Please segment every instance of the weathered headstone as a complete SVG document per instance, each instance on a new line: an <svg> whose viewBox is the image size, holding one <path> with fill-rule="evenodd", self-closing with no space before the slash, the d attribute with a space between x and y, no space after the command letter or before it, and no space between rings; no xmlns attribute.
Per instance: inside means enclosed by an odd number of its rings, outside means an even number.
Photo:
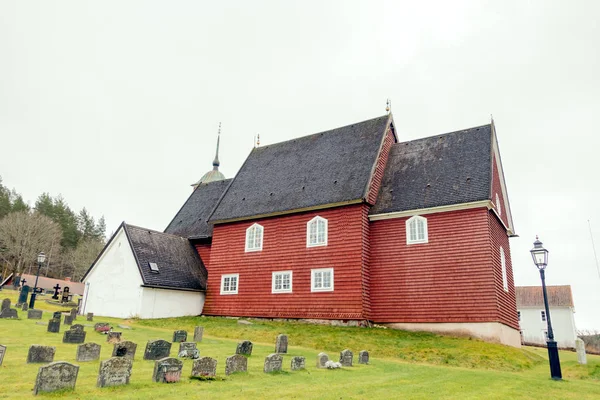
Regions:
<svg viewBox="0 0 600 400"><path fill-rule="evenodd" d="M24 285L23 287L22 285L21 291L18 298L17 305L18 306L23 305L21 304L27 303L27 300L30 289L30 286L26 285Z"/></svg>
<svg viewBox="0 0 600 400"><path fill-rule="evenodd" d="M200 326L196 326L194 330L194 341L197 342L201 342L203 337L203 330L204 328Z"/></svg>
<svg viewBox="0 0 600 400"><path fill-rule="evenodd" d="M359 352L358 364L368 364L369 362L369 353L367 350L363 350Z"/></svg>
<svg viewBox="0 0 600 400"><path fill-rule="evenodd" d="M264 363L264 367L263 371L266 373L277 372L282 370L283 357L279 354L275 353L271 354L269 354L265 359Z"/></svg>
<svg viewBox="0 0 600 400"><path fill-rule="evenodd" d="M585 344L583 340L579 338L578 337L575 341L578 363L581 364L587 364L587 359L586 355Z"/></svg>
<svg viewBox="0 0 600 400"><path fill-rule="evenodd" d="M94 314L92 313L87 313L87 321L93 321L93 318Z"/></svg>
<svg viewBox="0 0 600 400"><path fill-rule="evenodd" d="M73 319L72 321L72 316L70 315L65 315L64 318L64 322L63 320L64 325L72 325Z"/></svg>
<svg viewBox="0 0 600 400"><path fill-rule="evenodd" d="M58 300L58 292L61 288L58 284L57 282L57 285L53 288L55 291L52 297L52 299L57 300Z"/></svg>
<svg viewBox="0 0 600 400"><path fill-rule="evenodd" d="M97 381L97 387L117 386L129 384L133 362L132 358L122 357L114 357L104 361L101 361Z"/></svg>
<svg viewBox="0 0 600 400"><path fill-rule="evenodd" d="M42 310L34 309L29 309L28 312L28 319L42 319L43 314Z"/></svg>
<svg viewBox="0 0 600 400"><path fill-rule="evenodd" d="M10 318L14 319L18 319L18 313L16 309L12 308L8 308L1 311L0 312L0 318L5 319L10 319Z"/></svg>
<svg viewBox="0 0 600 400"><path fill-rule="evenodd" d="M61 303L65 303L69 301L69 296L70 288L67 286L65 286L63 290L61 299Z"/></svg>
<svg viewBox="0 0 600 400"><path fill-rule="evenodd" d="M35 345L31 345L29 349L27 359L27 363L48 363L53 362L54 357L56 349L56 347L51 346Z"/></svg>
<svg viewBox="0 0 600 400"><path fill-rule="evenodd" d="M77 316L77 310L78 312L77 308L73 308L70 310L70 314L71 316L73 321L75 321Z"/></svg>
<svg viewBox="0 0 600 400"><path fill-rule="evenodd" d="M299 356L293 356L291 360L291 367L290 365L291 370L298 370L305 369L305 357Z"/></svg>
<svg viewBox="0 0 600 400"><path fill-rule="evenodd" d="M339 362L342 366L347 367L351 367L353 363L353 352L348 349L346 349L341 352L340 353L340 357Z"/></svg>
<svg viewBox="0 0 600 400"><path fill-rule="evenodd" d="M156 340L154 341L148 341L145 351L143 359L146 360L158 360L169 357L171 347L171 343L164 340Z"/></svg>
<svg viewBox="0 0 600 400"><path fill-rule="evenodd" d="M28 303L26 302L25 301L22 305L21 310L24 311L28 311L29 307L28 308Z"/></svg>
<svg viewBox="0 0 600 400"><path fill-rule="evenodd" d="M179 381L180 379L183 366L183 362L175 358L166 357L159 360L155 361L155 364L153 374L153 381L161 383L174 383Z"/></svg>
<svg viewBox="0 0 600 400"><path fill-rule="evenodd" d="M84 326L81 324L73 324L70 329L73 330L83 332L84 330Z"/></svg>
<svg viewBox="0 0 600 400"><path fill-rule="evenodd" d="M279 334L276 340L275 353L287 353L288 342L288 338L287 335L283 334Z"/></svg>
<svg viewBox="0 0 600 400"><path fill-rule="evenodd" d="M2 302L0 308L0 312L6 310L4 309L9 309L11 305L11 300L8 298L4 298Z"/></svg>
<svg viewBox="0 0 600 400"><path fill-rule="evenodd" d="M76 384L79 368L79 366L65 362L55 362L46 366L40 367L34 388L34 394L36 395L40 392L50 392L67 389L74 389Z"/></svg>
<svg viewBox="0 0 600 400"><path fill-rule="evenodd" d="M329 359L328 355L325 353L322 352L317 355L317 359L316 366L318 368L326 368L326 365L325 365Z"/></svg>
<svg viewBox="0 0 600 400"><path fill-rule="evenodd" d="M124 341L114 344L112 355L112 357L125 357L129 358L134 359L137 347L136 343L129 341Z"/></svg>
<svg viewBox="0 0 600 400"><path fill-rule="evenodd" d="M2 365L3 361L6 351L7 347L3 345L0 345L0 366Z"/></svg>
<svg viewBox="0 0 600 400"><path fill-rule="evenodd" d="M252 342L245 340L246 341L239 342L236 349L236 354L240 354L244 355L249 356L252 354L253 346Z"/></svg>
<svg viewBox="0 0 600 400"><path fill-rule="evenodd" d="M199 351L195 342L181 342L179 348L179 350L178 357L183 358L199 359L200 355Z"/></svg>
<svg viewBox="0 0 600 400"><path fill-rule="evenodd" d="M194 359L191 376L196 377L215 377L216 375L217 364L217 360L210 357L203 357L199 359L195 360Z"/></svg>
<svg viewBox="0 0 600 400"><path fill-rule="evenodd" d="M63 337L63 343L79 344L85 342L86 334L87 333L83 330L83 326L77 324L72 326L69 330L65 331Z"/></svg>
<svg viewBox="0 0 600 400"><path fill-rule="evenodd" d="M110 324L106 323L96 323L94 326L94 330L97 332L101 332L108 331L110 328Z"/></svg>
<svg viewBox="0 0 600 400"><path fill-rule="evenodd" d="M112 343L117 343L121 341L122 332L117 332L111 331L113 332L108 331L110 332L107 332L107 342Z"/></svg>
<svg viewBox="0 0 600 400"><path fill-rule="evenodd" d="M48 326L47 330L48 332L57 333L60 331L60 319L52 319L48 321Z"/></svg>
<svg viewBox="0 0 600 400"><path fill-rule="evenodd" d="M228 375L238 372L247 372L247 359L245 356L238 354L235 355L231 356L226 359L225 374Z"/></svg>
<svg viewBox="0 0 600 400"><path fill-rule="evenodd" d="M186 342L187 340L187 331L183 330L178 330L173 332L173 341L174 343L181 342Z"/></svg>
<svg viewBox="0 0 600 400"><path fill-rule="evenodd" d="M81 362L98 360L100 356L101 346L95 343L86 343L84 344L80 344L77 348L76 361Z"/></svg>
<svg viewBox="0 0 600 400"><path fill-rule="evenodd" d="M62 312L58 311L53 313L53 319L59 319L59 321L62 317Z"/></svg>

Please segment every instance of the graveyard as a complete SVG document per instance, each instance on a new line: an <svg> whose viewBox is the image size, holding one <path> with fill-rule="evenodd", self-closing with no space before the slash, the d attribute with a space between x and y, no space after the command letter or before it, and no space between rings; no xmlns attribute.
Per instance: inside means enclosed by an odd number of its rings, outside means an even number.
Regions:
<svg viewBox="0 0 600 400"><path fill-rule="evenodd" d="M564 381L556 382L549 379L546 348L514 348L470 339L376 328L322 326L302 323L229 318L191 317L150 320L131 319L125 320L93 316L91 322L84 315L71 315L70 309L40 301L36 305L42 312L41 319L28 319L28 311L16 310L19 319L0 319L0 345L7 346L0 368L0 399L44 398L123 399L172 398L176 396L205 396L209 398L317 398L321 399L358 398L541 398L598 398L600 394L600 356L587 355L587 365L578 365L576 353L565 351L560 352ZM66 389L48 393L43 391L49 387L53 389L53 377L61 373ZM49 322L58 311L62 311L58 332L48 332ZM3 290L0 297L10 299L13 306L17 299L16 292ZM332 369L316 367L320 360L323 366L328 361ZM40 368L50 372L38 376ZM112 335L102 333L112 327Z"/></svg>

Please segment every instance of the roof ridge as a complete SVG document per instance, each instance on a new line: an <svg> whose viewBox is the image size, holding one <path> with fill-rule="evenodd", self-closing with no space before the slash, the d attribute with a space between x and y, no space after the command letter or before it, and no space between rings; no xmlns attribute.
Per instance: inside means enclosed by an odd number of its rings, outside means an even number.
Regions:
<svg viewBox="0 0 600 400"><path fill-rule="evenodd" d="M133 228L150 232L150 233L154 233L158 234L171 236L184 239L187 240L187 238L181 236L159 231L152 229L139 226L130 224L123 222L123 225L127 228Z"/></svg>
<svg viewBox="0 0 600 400"><path fill-rule="evenodd" d="M461 129L454 131L438 134L431 135L429 136L411 140L395 143L397 145L410 143L415 142L422 141L436 137L442 137L457 133L468 131L489 126L491 127L491 124L483 124L485 125L476 126L469 128Z"/></svg>

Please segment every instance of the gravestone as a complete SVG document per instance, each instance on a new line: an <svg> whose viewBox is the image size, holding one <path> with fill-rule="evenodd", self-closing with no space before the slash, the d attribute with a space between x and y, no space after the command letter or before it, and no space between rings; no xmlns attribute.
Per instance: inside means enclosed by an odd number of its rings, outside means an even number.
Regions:
<svg viewBox="0 0 600 400"><path fill-rule="evenodd" d="M65 315L64 318L64 325L72 325L73 319L72 321L72 316L70 315Z"/></svg>
<svg viewBox="0 0 600 400"><path fill-rule="evenodd" d="M7 347L3 345L0 345L0 365L1 367L3 362L4 356L6 352Z"/></svg>
<svg viewBox="0 0 600 400"><path fill-rule="evenodd" d="M14 319L18 319L18 315L17 310L12 308L7 308L9 309L5 309L2 311L0 311L0 318L5 319L13 318Z"/></svg>
<svg viewBox="0 0 600 400"><path fill-rule="evenodd" d="M217 364L217 360L210 357L203 357L199 359L195 360L194 359L191 376L196 377L215 377L216 375Z"/></svg>
<svg viewBox="0 0 600 400"><path fill-rule="evenodd" d="M83 332L84 330L84 326L80 324L74 324L76 325L72 325L71 330L74 330Z"/></svg>
<svg viewBox="0 0 600 400"><path fill-rule="evenodd" d="M63 290L61 299L61 303L65 303L69 301L68 299L69 297L70 288L67 286L65 286Z"/></svg>
<svg viewBox="0 0 600 400"><path fill-rule="evenodd" d="M107 342L112 343L117 343L121 341L122 332L109 332L111 331L107 332Z"/></svg>
<svg viewBox="0 0 600 400"><path fill-rule="evenodd" d="M34 394L36 395L41 392L50 392L67 389L75 389L79 366L71 364L67 362L55 362L46 366L40 367L39 370L34 388Z"/></svg>
<svg viewBox="0 0 600 400"><path fill-rule="evenodd" d="M196 326L194 330L194 341L197 342L201 342L203 337L203 330L204 328L200 326Z"/></svg>
<svg viewBox="0 0 600 400"><path fill-rule="evenodd" d="M244 355L249 356L252 354L253 346L252 342L246 340L246 341L239 342L236 349L236 354L240 354Z"/></svg>
<svg viewBox="0 0 600 400"><path fill-rule="evenodd" d="M59 321L62 317L62 312L58 311L53 313L53 319L59 319Z"/></svg>
<svg viewBox="0 0 600 400"><path fill-rule="evenodd" d="M318 368L326 368L326 364L329 360L329 358L327 354L322 352L317 355L317 359L316 366Z"/></svg>
<svg viewBox="0 0 600 400"><path fill-rule="evenodd" d="M54 357L56 349L56 347L51 346L35 345L31 345L29 349L27 359L27 363L49 363L53 362Z"/></svg>
<svg viewBox="0 0 600 400"><path fill-rule="evenodd" d="M183 358L199 359L200 355L199 351L195 342L181 342L179 348L179 350L178 357Z"/></svg>
<svg viewBox="0 0 600 400"><path fill-rule="evenodd" d="M291 370L298 370L305 369L305 357L299 356L293 356L291 360L291 367L290 365Z"/></svg>
<svg viewBox="0 0 600 400"><path fill-rule="evenodd" d="M54 293L51 299L58 300L59 296L58 292L61 288L58 284L53 288L55 292Z"/></svg>
<svg viewBox="0 0 600 400"><path fill-rule="evenodd" d="M22 304L21 310L24 311L28 311L29 307L28 308L28 303L26 302Z"/></svg>
<svg viewBox="0 0 600 400"><path fill-rule="evenodd" d="M94 314L92 313L87 313L87 321L93 321L93 318Z"/></svg>
<svg viewBox="0 0 600 400"><path fill-rule="evenodd" d="M29 309L28 312L28 319L42 319L43 314L42 310L34 309Z"/></svg>
<svg viewBox="0 0 600 400"><path fill-rule="evenodd" d="M277 336L275 349L275 353L287 353L288 342L288 338L286 334L281 334Z"/></svg>
<svg viewBox="0 0 600 400"><path fill-rule="evenodd" d="M82 302L82 298L80 297L77 302L77 314L80 314L82 312L81 309Z"/></svg>
<svg viewBox="0 0 600 400"><path fill-rule="evenodd" d="M10 299L6 298L2 301L2 303L0 307L0 312L4 311L5 309L9 309L11 305L11 303Z"/></svg>
<svg viewBox="0 0 600 400"><path fill-rule="evenodd" d="M63 343L79 344L85 342L86 333L83 329L83 325L75 324L68 330L64 332Z"/></svg>
<svg viewBox="0 0 600 400"><path fill-rule="evenodd" d="M52 319L48 321L48 326L47 330L48 332L57 333L60 331L60 319Z"/></svg>
<svg viewBox="0 0 600 400"><path fill-rule="evenodd" d="M279 354L275 353L271 354L270 354L266 357L265 358L263 371L266 373L277 372L282 370L283 357Z"/></svg>
<svg viewBox="0 0 600 400"><path fill-rule="evenodd" d="M77 316L77 308L72 308L70 311L70 316L71 314L72 321L75 321Z"/></svg>
<svg viewBox="0 0 600 400"><path fill-rule="evenodd" d="M583 340L579 338L578 337L575 341L578 363L583 365L587 364L587 359L586 355L585 344Z"/></svg>
<svg viewBox="0 0 600 400"><path fill-rule="evenodd" d="M187 331L181 330L176 330L178 331L174 331L173 337L173 341L174 343L181 342L186 342L187 340Z"/></svg>
<svg viewBox="0 0 600 400"><path fill-rule="evenodd" d="M94 343L86 343L84 344L80 344L77 348L76 361L81 362L90 361L94 361L99 359L101 350L101 345Z"/></svg>
<svg viewBox="0 0 600 400"><path fill-rule="evenodd" d="M153 374L153 381L161 383L174 383L179 381L180 379L183 366L183 362L175 358L166 357L159 360L155 361L155 364Z"/></svg>
<svg viewBox="0 0 600 400"><path fill-rule="evenodd" d="M351 367L353 363L353 352L348 349L346 349L341 352L340 353L340 357L339 362L342 366L347 367Z"/></svg>
<svg viewBox="0 0 600 400"><path fill-rule="evenodd" d="M114 344L112 355L112 357L128 357L126 358L134 359L137 347L137 344L130 341L125 341L118 343Z"/></svg>
<svg viewBox="0 0 600 400"><path fill-rule="evenodd" d="M169 357L171 347L171 343L164 340L157 340L153 341L148 341L145 351L143 359L146 360L158 360Z"/></svg>
<svg viewBox="0 0 600 400"><path fill-rule="evenodd" d="M231 356L226 359L225 374L228 375L239 372L247 372L247 359L245 356L238 354L235 355Z"/></svg>
<svg viewBox="0 0 600 400"><path fill-rule="evenodd" d="M97 332L101 332L108 331L110 328L110 324L106 323L96 323L94 326L94 330Z"/></svg>
<svg viewBox="0 0 600 400"><path fill-rule="evenodd" d="M23 287L22 285L21 291L18 298L17 305L18 306L23 305L21 304L27 303L27 300L30 289L30 286L26 285L24 285Z"/></svg>
<svg viewBox="0 0 600 400"><path fill-rule="evenodd" d="M124 357L114 357L104 361L101 361L97 381L97 387L117 386L129 384L133 362L132 358Z"/></svg>
<svg viewBox="0 0 600 400"><path fill-rule="evenodd" d="M367 350L363 350L359 352L358 364L368 364L369 362L369 353Z"/></svg>

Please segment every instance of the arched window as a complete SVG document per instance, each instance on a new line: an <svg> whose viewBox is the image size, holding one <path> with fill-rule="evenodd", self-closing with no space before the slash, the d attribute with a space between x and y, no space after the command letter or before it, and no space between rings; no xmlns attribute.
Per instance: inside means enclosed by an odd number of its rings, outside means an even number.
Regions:
<svg viewBox="0 0 600 400"><path fill-rule="evenodd" d="M495 195L496 208L500 217L502 214L502 210L500 200L497 192Z"/></svg>
<svg viewBox="0 0 600 400"><path fill-rule="evenodd" d="M320 216L316 216L307 223L307 247L323 246L327 246L327 241L328 221Z"/></svg>
<svg viewBox="0 0 600 400"><path fill-rule="evenodd" d="M262 251L263 235L263 227L260 225L255 223L246 230L246 243L245 250L246 252L255 251Z"/></svg>
<svg viewBox="0 0 600 400"><path fill-rule="evenodd" d="M419 216L413 216L406 221L406 228L407 244L428 243L428 236L427 219L423 217Z"/></svg>
<svg viewBox="0 0 600 400"><path fill-rule="evenodd" d="M503 286L504 290L507 292L509 291L507 277L506 260L504 251L502 247L500 247L500 256L502 272Z"/></svg>

